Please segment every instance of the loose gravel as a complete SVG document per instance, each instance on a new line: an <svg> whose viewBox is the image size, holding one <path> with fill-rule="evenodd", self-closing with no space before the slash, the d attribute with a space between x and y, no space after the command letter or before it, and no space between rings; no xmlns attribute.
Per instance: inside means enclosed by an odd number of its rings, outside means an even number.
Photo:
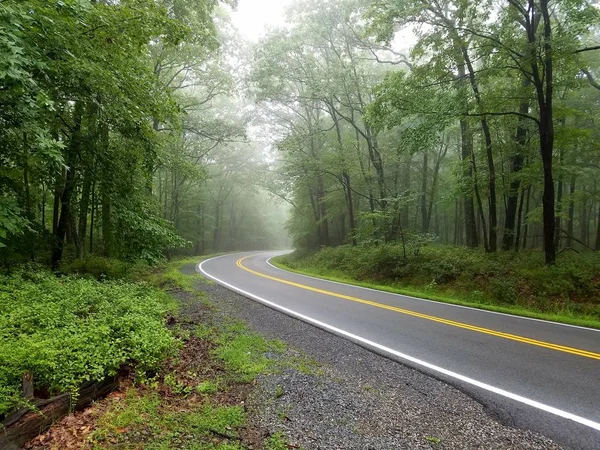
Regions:
<svg viewBox="0 0 600 450"><path fill-rule="evenodd" d="M293 349L315 360L320 368L315 371L288 369L282 373L260 376L249 403L256 425L272 434L282 432L293 448L314 449L354 449L358 450L421 449L554 449L561 448L547 438L526 430L516 429L502 424L489 415L481 404L453 387L413 369L375 354L351 342L281 313L212 283L198 281L197 288L205 293L216 309L215 313L222 317L232 317L245 321L250 328L268 337L283 340ZM194 312L194 303L186 304L183 314L200 318L201 312ZM190 265L183 270L191 274L195 268Z"/></svg>

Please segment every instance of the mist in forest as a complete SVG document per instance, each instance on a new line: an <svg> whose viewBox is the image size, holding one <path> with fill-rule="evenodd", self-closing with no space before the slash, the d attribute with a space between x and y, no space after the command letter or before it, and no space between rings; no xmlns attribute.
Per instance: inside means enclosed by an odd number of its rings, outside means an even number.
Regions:
<svg viewBox="0 0 600 450"><path fill-rule="evenodd" d="M588 252L600 249L600 190L597 179L599 153L600 57L599 9L591 1L581 0L576 9L561 1L524 8L520 2L424 2L417 0L292 0L284 2L214 2L195 0L65 2L56 5L35 0L3 3L3 23L12 30L0 43L5 63L0 73L1 92L0 255L5 262L28 260L52 261L52 266L90 254L126 259L158 260L167 255L281 248L316 249L329 246L427 243L480 248L490 253L505 251L543 251L546 264L553 264L561 251Z"/></svg>

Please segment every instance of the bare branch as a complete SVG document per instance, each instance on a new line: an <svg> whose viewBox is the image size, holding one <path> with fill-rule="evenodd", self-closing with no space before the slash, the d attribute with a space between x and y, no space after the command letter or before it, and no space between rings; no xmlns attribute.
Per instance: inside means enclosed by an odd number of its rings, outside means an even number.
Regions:
<svg viewBox="0 0 600 450"><path fill-rule="evenodd" d="M584 69L583 68L579 70L586 76L588 80L591 85L592 86L597 89L600 90L600 83L597 82L594 77L589 71L590 70Z"/></svg>
<svg viewBox="0 0 600 450"><path fill-rule="evenodd" d="M530 115L512 111L506 112L494 112L472 113L467 113L462 116L469 117L474 117L495 116L508 116L512 115L524 118L535 122L539 125L540 123L538 119Z"/></svg>
<svg viewBox="0 0 600 450"><path fill-rule="evenodd" d="M580 49L577 50L573 52L574 54L581 53L585 52L590 51L600 50L600 45L598 45L596 46L588 47Z"/></svg>

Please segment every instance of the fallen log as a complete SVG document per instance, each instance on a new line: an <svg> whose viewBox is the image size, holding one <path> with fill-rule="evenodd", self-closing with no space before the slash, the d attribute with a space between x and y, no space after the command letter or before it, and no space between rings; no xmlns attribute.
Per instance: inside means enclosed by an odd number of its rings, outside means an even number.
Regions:
<svg viewBox="0 0 600 450"><path fill-rule="evenodd" d="M75 410L79 410L87 406L93 401L104 397L117 388L118 384L116 377L111 377L101 382L89 382L82 385L74 405L70 394L64 394L48 399L35 399L30 402L39 410L33 413L29 408L22 408L4 419L0 424L0 449L12 450L22 448L24 444L46 430L57 420Z"/></svg>

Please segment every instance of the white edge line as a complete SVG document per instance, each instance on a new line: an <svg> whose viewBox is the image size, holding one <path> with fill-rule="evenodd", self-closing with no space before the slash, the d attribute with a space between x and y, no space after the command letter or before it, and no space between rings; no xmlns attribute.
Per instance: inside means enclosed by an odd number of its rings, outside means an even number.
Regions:
<svg viewBox="0 0 600 450"><path fill-rule="evenodd" d="M600 332L600 329L597 329L569 324L548 320L534 318L512 314L499 312L473 307L421 298L408 295L395 293L387 291L381 290L340 282L303 274L287 270L282 269L274 265L270 261L271 259L282 255L270 256L266 261L267 264L276 270L298 276L316 280L340 285L399 297L403 297L424 302L432 303L477 311L479 312L504 316L519 319L540 322L549 324L585 330L589 331Z"/></svg>
<svg viewBox="0 0 600 450"><path fill-rule="evenodd" d="M202 266L206 263L218 258L232 255L224 255L206 260L198 264L198 268L205 276L238 293L264 304L269 307L333 333L382 352L410 362L479 388L546 412L575 422L591 428L600 431L600 423L576 415L499 388L490 385L451 371L395 350L349 332L294 311L239 288L207 273Z"/></svg>

